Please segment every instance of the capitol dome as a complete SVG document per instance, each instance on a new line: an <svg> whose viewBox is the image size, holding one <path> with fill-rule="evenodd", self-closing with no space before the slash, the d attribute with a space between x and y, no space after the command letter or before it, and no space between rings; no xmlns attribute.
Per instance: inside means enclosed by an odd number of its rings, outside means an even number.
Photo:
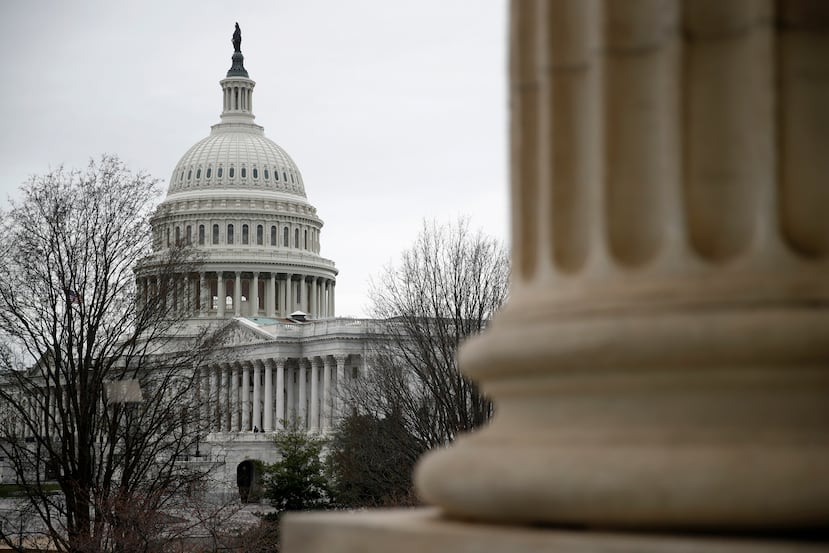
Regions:
<svg viewBox="0 0 829 553"><path fill-rule="evenodd" d="M174 301L195 316L209 318L249 317L284 318L299 309L312 319L333 317L336 269L333 262L320 256L320 236L323 223L308 200L300 170L285 150L265 136L263 127L254 122L253 91L255 84L245 68L241 48L237 47L232 57L232 66L220 83L222 91L222 108L220 122L211 126L211 134L188 149L172 172L166 197L151 219L155 252L143 261L136 270L139 290L146 295L159 287L163 277L159 276L170 253L183 246L198 250L199 270L176 279L183 288L174 292Z"/></svg>

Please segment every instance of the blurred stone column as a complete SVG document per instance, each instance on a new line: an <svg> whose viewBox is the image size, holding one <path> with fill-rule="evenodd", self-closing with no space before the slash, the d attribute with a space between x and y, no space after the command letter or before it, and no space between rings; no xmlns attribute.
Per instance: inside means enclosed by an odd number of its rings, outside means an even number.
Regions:
<svg viewBox="0 0 829 553"><path fill-rule="evenodd" d="M424 459L415 477L421 495L451 517L484 521L631 528L777 531L826 527L829 522L829 124L829 3L818 1L599 0L513 1L511 6L512 280L509 302L482 337L461 348L460 365L496 402L496 416L489 426Z"/></svg>

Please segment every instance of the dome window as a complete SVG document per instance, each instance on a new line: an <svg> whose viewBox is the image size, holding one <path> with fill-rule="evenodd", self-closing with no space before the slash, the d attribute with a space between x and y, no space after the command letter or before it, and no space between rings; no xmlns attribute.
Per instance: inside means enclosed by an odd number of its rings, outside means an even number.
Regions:
<svg viewBox="0 0 829 553"><path fill-rule="evenodd" d="M263 245L264 238L263 235L264 230L262 225L257 225L256 240L257 245Z"/></svg>
<svg viewBox="0 0 829 553"><path fill-rule="evenodd" d="M304 231L304 249L308 250L308 233L307 229L305 230Z"/></svg>
<svg viewBox="0 0 829 553"><path fill-rule="evenodd" d="M214 224L212 228L212 242L215 246L219 244L219 226L218 224Z"/></svg>
<svg viewBox="0 0 829 553"><path fill-rule="evenodd" d="M277 169L274 169L274 177L276 181L279 181L279 173Z"/></svg>
<svg viewBox="0 0 829 553"><path fill-rule="evenodd" d="M211 178L212 168L208 167L206 171L206 178L209 179Z"/></svg>
<svg viewBox="0 0 829 553"><path fill-rule="evenodd" d="M227 244L233 244L234 240L234 225L232 224L228 224L227 227Z"/></svg>
<svg viewBox="0 0 829 553"><path fill-rule="evenodd" d="M175 245L177 245L177 246L181 244L181 231L179 226L175 226Z"/></svg>
<svg viewBox="0 0 829 553"><path fill-rule="evenodd" d="M269 173L268 169L264 169L264 178L265 180L269 180Z"/></svg>
<svg viewBox="0 0 829 553"><path fill-rule="evenodd" d="M298 228L294 230L294 247L298 249L299 247L299 230Z"/></svg>
<svg viewBox="0 0 829 553"><path fill-rule="evenodd" d="M198 232L198 244L200 245L204 245L205 243L205 229L204 225L199 225Z"/></svg>
<svg viewBox="0 0 829 553"><path fill-rule="evenodd" d="M187 180L190 181L192 177L192 170L188 170L188 173Z"/></svg>
<svg viewBox="0 0 829 553"><path fill-rule="evenodd" d="M223 168L221 167L220 166L217 170L217 177L220 178L222 177L223 172Z"/></svg>
<svg viewBox="0 0 829 553"><path fill-rule="evenodd" d="M233 178L234 176L234 167L230 167L229 170L229 178Z"/></svg>
<svg viewBox="0 0 829 553"><path fill-rule="evenodd" d="M277 227L272 225L271 230L271 237L270 242L271 246L277 246Z"/></svg>
<svg viewBox="0 0 829 553"><path fill-rule="evenodd" d="M285 172L283 171L283 179L286 183L288 181L287 176Z"/></svg>
<svg viewBox="0 0 829 553"><path fill-rule="evenodd" d="M186 228L185 236L186 244L189 245L192 243L192 229L191 225L187 225Z"/></svg>
<svg viewBox="0 0 829 553"><path fill-rule="evenodd" d="M249 243L249 227L246 223L242 227L242 244L244 245L248 245Z"/></svg>
<svg viewBox="0 0 829 553"><path fill-rule="evenodd" d="M198 168L196 173L196 177L197 179L201 178L201 168Z"/></svg>
<svg viewBox="0 0 829 553"><path fill-rule="evenodd" d="M283 246L288 248L289 244L289 230L287 226L283 228Z"/></svg>
<svg viewBox="0 0 829 553"><path fill-rule="evenodd" d="M290 177L291 183L293 184L295 183L294 178L294 174L292 173L291 172Z"/></svg>
<svg viewBox="0 0 829 553"><path fill-rule="evenodd" d="M252 171L252 175L254 179L258 179L258 170L257 168L253 168Z"/></svg>
<svg viewBox="0 0 829 553"><path fill-rule="evenodd" d="M242 178L246 178L246 168L244 167L242 168L241 169L241 176Z"/></svg>
<svg viewBox="0 0 829 553"><path fill-rule="evenodd" d="M183 182L184 178L184 173L183 169L180 173L180 182Z"/></svg>

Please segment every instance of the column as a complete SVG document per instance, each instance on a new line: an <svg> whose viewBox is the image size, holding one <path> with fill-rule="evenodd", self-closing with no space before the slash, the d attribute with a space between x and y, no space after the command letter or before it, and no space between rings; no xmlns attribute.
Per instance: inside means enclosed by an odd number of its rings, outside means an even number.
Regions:
<svg viewBox="0 0 829 553"><path fill-rule="evenodd" d="M344 407L345 379L345 362L348 356L342 355L337 355L333 357L336 369L336 386L337 388L335 397L336 411L336 416L339 418L343 417L344 413Z"/></svg>
<svg viewBox="0 0 829 553"><path fill-rule="evenodd" d="M298 385L297 371L292 367L288 367L288 363L286 359L286 371L285 375L286 381L286 421L288 421L289 425L293 425L297 419L298 413L296 398L297 391L296 388Z"/></svg>
<svg viewBox="0 0 829 553"><path fill-rule="evenodd" d="M274 411L273 396L273 376L272 371L274 364L274 359L266 359L264 366L265 370L264 379L264 397L263 414L262 431L269 432L273 430L273 415Z"/></svg>
<svg viewBox="0 0 829 553"><path fill-rule="evenodd" d="M253 317L258 316L259 312L259 290L258 292L259 285L258 272L254 271L252 277L250 287L250 298L249 298L251 307L250 312Z"/></svg>
<svg viewBox="0 0 829 553"><path fill-rule="evenodd" d="M225 314L226 302L225 279L223 274L221 271L217 273L217 316L220 318L224 318Z"/></svg>
<svg viewBox="0 0 829 553"><path fill-rule="evenodd" d="M319 432L319 416L320 412L319 405L319 367L318 358L313 358L310 360L311 368L311 387L310 410L310 421L309 428L311 432Z"/></svg>
<svg viewBox="0 0 829 553"><path fill-rule="evenodd" d="M308 361L304 358L300 358L298 362L297 381L298 379L298 393L295 399L298 423L300 428L304 429L308 429L307 410L307 379L306 368Z"/></svg>
<svg viewBox="0 0 829 553"><path fill-rule="evenodd" d="M241 272L237 271L235 272L234 293L233 301L234 307L234 316L238 317L241 316Z"/></svg>
<svg viewBox="0 0 829 553"><path fill-rule="evenodd" d="M335 294L336 282L332 280L330 281L329 296L329 317L335 317Z"/></svg>
<svg viewBox="0 0 829 553"><path fill-rule="evenodd" d="M460 367L495 401L498 416L485 428L423 458L415 478L423 498L458 519L566 526L661 530L702 531L757 533L759 537L821 527L829 523L829 311L825 307L829 294L829 220L826 216L829 135L827 3L765 2L667 2L658 11L648 2L526 2L512 1L511 86L513 262L509 300L482 337L466 342L459 354Z"/></svg>
<svg viewBox="0 0 829 553"><path fill-rule="evenodd" d="M219 412L220 414L217 374L218 367L214 365L210 365L206 368L209 372L209 383L210 391L209 396L210 430L215 432L222 430L219 426Z"/></svg>
<svg viewBox="0 0 829 553"><path fill-rule="evenodd" d="M230 404L231 414L231 421L230 428L231 432L237 432L241 430L240 419L240 409L239 369L238 364L234 363L231 366Z"/></svg>
<svg viewBox="0 0 829 553"><path fill-rule="evenodd" d="M200 272L199 275L200 307L200 316L206 316L209 310L209 297L208 299L209 291L207 285L206 276L205 272Z"/></svg>
<svg viewBox="0 0 829 553"><path fill-rule="evenodd" d="M182 312L189 316L192 314L192 300L190 288L190 279L189 274L182 274L181 280L182 290L181 294L182 298L181 306Z"/></svg>
<svg viewBox="0 0 829 553"><path fill-rule="evenodd" d="M229 397L228 388L228 374L229 368L227 364L220 364L218 370L219 370L220 380L218 394L218 399L217 403L219 412L219 430L223 432L229 431L229 408L228 401Z"/></svg>
<svg viewBox="0 0 829 553"><path fill-rule="evenodd" d="M275 272L270 272L270 284L268 288L267 298L266 305L266 316L271 317L275 316L277 289L277 283L276 276L277 276Z"/></svg>
<svg viewBox="0 0 829 553"><path fill-rule="evenodd" d="M283 316L286 317L293 311L292 304L293 303L292 296L293 293L292 288L292 274L286 274L286 279L284 289L284 299L282 305Z"/></svg>
<svg viewBox="0 0 829 553"><path fill-rule="evenodd" d="M310 290L309 294L310 298L309 313L310 317L314 318L318 318L317 307L317 280L315 276L310 282L309 286Z"/></svg>
<svg viewBox="0 0 829 553"><path fill-rule="evenodd" d="M332 424L332 358L327 356L323 360L324 375L323 376L323 398L322 421L322 427L324 432L330 431Z"/></svg>
<svg viewBox="0 0 829 553"><path fill-rule="evenodd" d="M261 412L261 361L257 360L252 362L253 366L253 391L252 412L253 418L252 425L258 430L262 431Z"/></svg>
<svg viewBox="0 0 829 553"><path fill-rule="evenodd" d="M210 381L210 368L208 364L199 368L200 372L200 402L201 406L200 411L200 416L207 431L212 431L211 425L213 400L211 396Z"/></svg>
<svg viewBox="0 0 829 553"><path fill-rule="evenodd" d="M285 368L286 360L283 358L278 358L273 360L276 366L276 408L275 415L276 419L275 423L277 429L283 429L285 420L289 417L286 415L285 406L286 395Z"/></svg>
<svg viewBox="0 0 829 553"><path fill-rule="evenodd" d="M249 362L242 362L241 404L241 432L247 432L251 430L250 413L251 413L250 396L250 381Z"/></svg>

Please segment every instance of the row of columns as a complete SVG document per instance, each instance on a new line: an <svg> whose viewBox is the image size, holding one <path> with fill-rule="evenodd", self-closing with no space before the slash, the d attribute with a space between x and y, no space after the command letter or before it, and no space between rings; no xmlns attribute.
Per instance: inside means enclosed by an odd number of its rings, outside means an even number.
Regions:
<svg viewBox="0 0 829 553"><path fill-rule="evenodd" d="M213 314L220 318L228 316L287 316L299 309L314 318L335 317L335 279L291 273L261 272L244 273L240 271L199 272L197 282L189 273L162 283L163 277L152 275L140 277L138 281L140 295L143 299L161 296L162 306L206 316ZM243 283L247 285L246 308L242 307ZM226 298L232 294L232 302L229 310ZM212 302L216 297L215 308ZM243 279L243 274L250 275ZM227 279L228 274L234 275ZM260 295L260 281L262 289Z"/></svg>
<svg viewBox="0 0 829 553"><path fill-rule="evenodd" d="M335 417L342 412L342 395L346 380L345 371L346 355L308 358L278 358L208 365L202 368L198 387L199 401L210 432L247 432L258 431L269 432L284 428L287 421L296 421L298 426L311 432L327 432L333 427Z"/></svg>

